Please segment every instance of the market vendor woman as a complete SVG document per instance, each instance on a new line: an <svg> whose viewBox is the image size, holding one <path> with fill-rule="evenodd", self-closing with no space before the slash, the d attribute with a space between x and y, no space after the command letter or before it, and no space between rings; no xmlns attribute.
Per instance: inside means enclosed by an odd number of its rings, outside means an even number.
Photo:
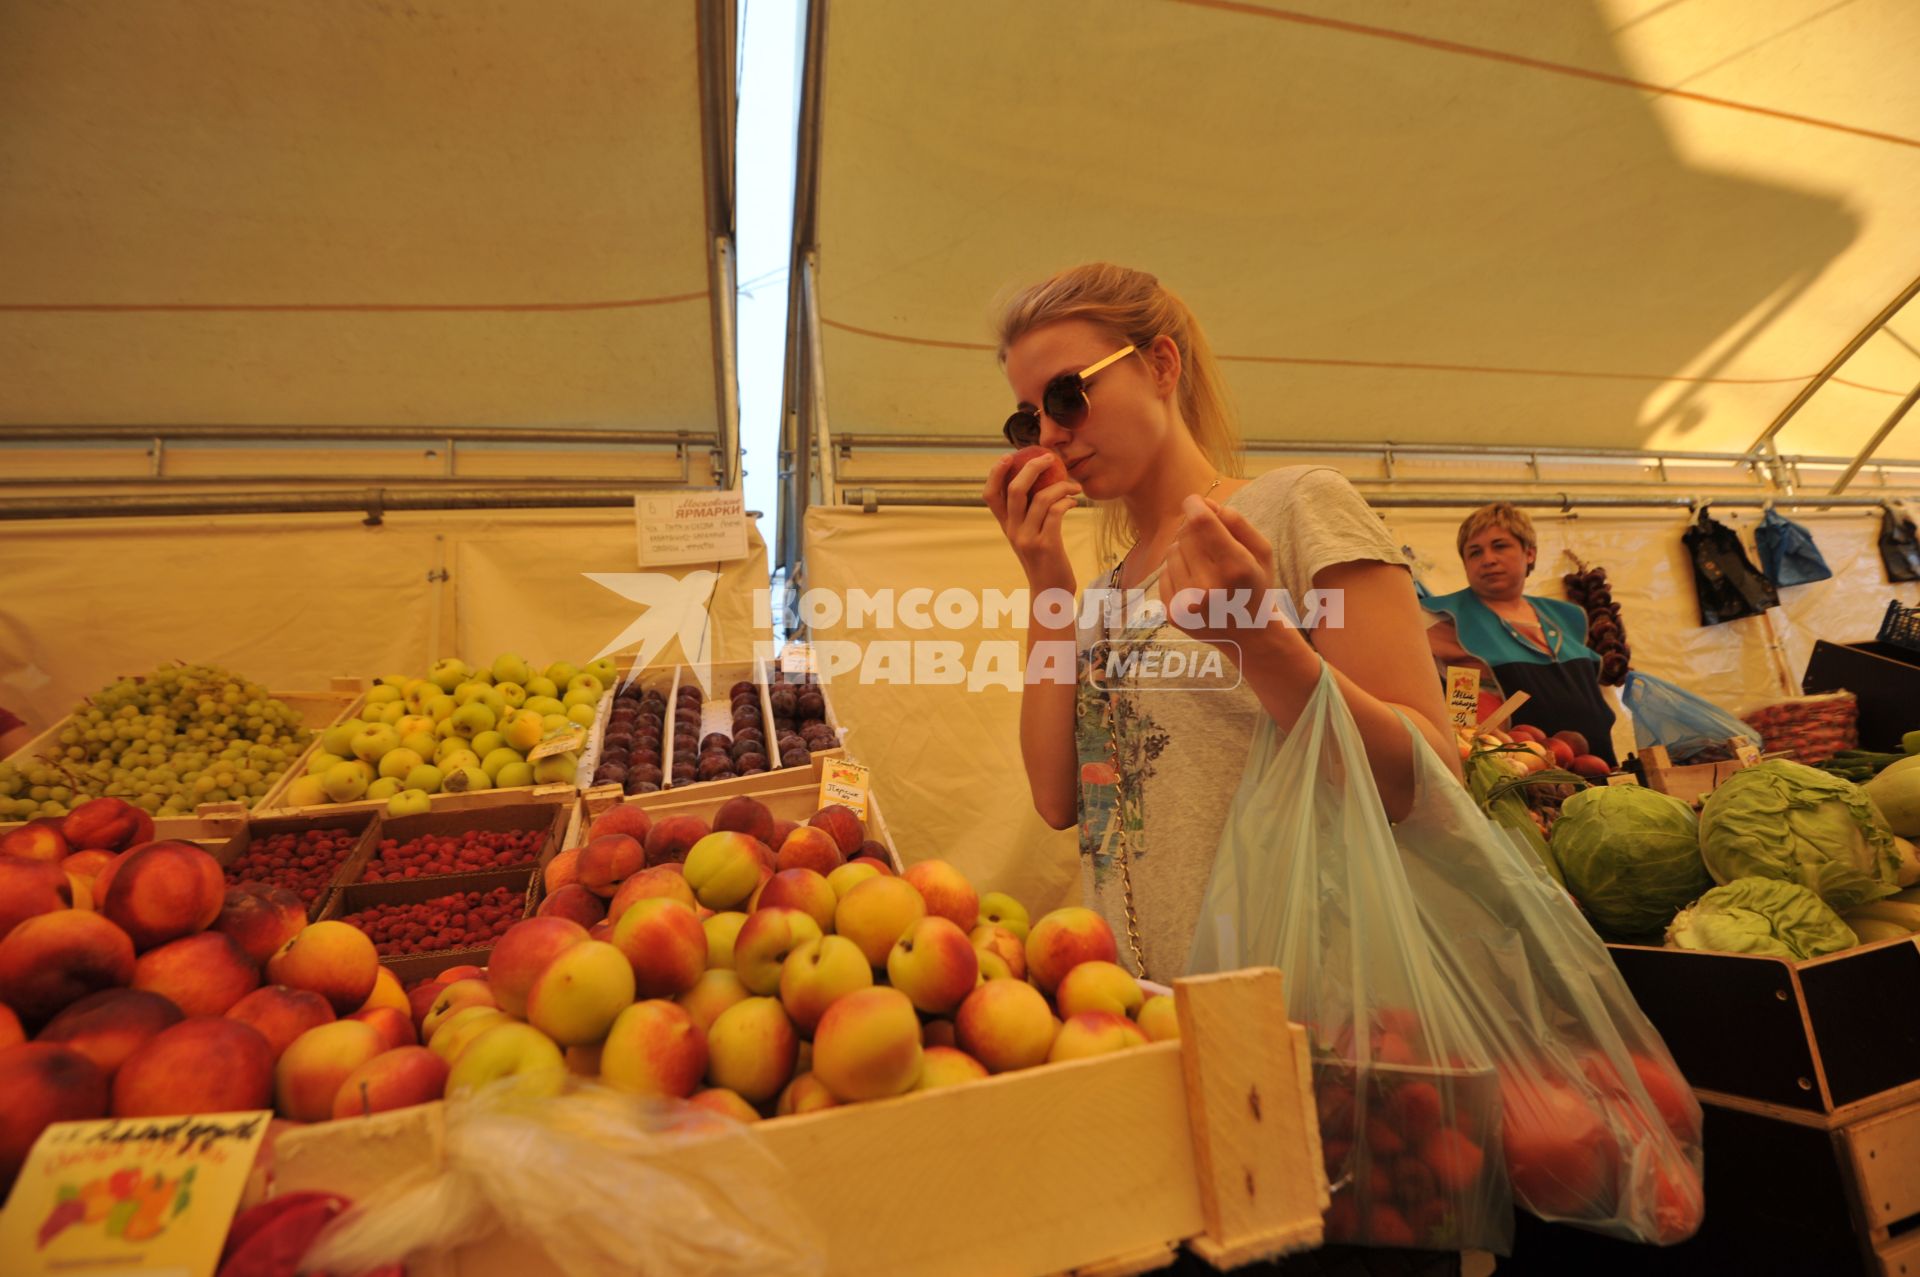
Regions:
<svg viewBox="0 0 1920 1277"><path fill-rule="evenodd" d="M1428 631L1429 644L1443 675L1448 665L1479 668L1484 688L1507 696L1524 691L1530 698L1510 719L1548 732L1577 731L1586 738L1590 752L1615 766L1611 734L1615 717L1599 687L1599 656L1586 645L1587 620L1583 609L1567 601L1527 595L1522 590L1536 560L1536 537L1529 517L1504 501L1483 507L1470 514L1458 530L1457 547L1470 587L1422 601L1435 618Z"/></svg>

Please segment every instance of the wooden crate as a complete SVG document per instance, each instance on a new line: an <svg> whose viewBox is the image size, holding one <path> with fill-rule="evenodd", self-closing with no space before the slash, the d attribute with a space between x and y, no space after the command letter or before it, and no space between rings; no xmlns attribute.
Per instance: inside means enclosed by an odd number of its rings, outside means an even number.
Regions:
<svg viewBox="0 0 1920 1277"><path fill-rule="evenodd" d="M787 1172L780 1189L823 1233L829 1271L851 1277L976 1277L980 1274L1130 1273L1160 1267L1183 1240L1219 1268L1319 1245L1328 1198L1312 1105L1305 1031L1286 1022L1281 973L1264 969L1185 979L1175 986L1183 1038L1108 1055L1003 1074L979 1082L757 1123L748 1132ZM360 1200L379 1195L403 1177L445 1166L445 1107L435 1104L286 1131L275 1143L274 1191L337 1191ZM532 1238L505 1232L408 1264L415 1277L540 1277L560 1271ZM739 1141L723 1137L679 1149L678 1163L713 1185L760 1173Z"/></svg>
<svg viewBox="0 0 1920 1277"><path fill-rule="evenodd" d="M1641 752L1639 756L1645 785L1695 806L1710 792L1732 776L1753 764L1739 759L1675 766L1664 746L1654 745ZM1754 756L1754 762L1786 757L1788 753L1776 752ZM1745 741L1729 739L1728 746L1744 745Z"/></svg>
<svg viewBox="0 0 1920 1277"><path fill-rule="evenodd" d="M1810 1113L1832 1113L1920 1081L1920 947L1913 938L1895 938L1802 963L1764 956L1619 945L1608 946L1631 991L1665 1040L1685 1076L1696 1088Z"/></svg>
<svg viewBox="0 0 1920 1277"><path fill-rule="evenodd" d="M666 698L669 712L663 744L663 776L661 792L669 790L685 791L757 780L761 777L737 777L723 780L674 782L671 777L672 756L681 737L672 716L681 686L697 678L694 666L684 664L641 667L623 666L617 686L638 682L644 690L659 689ZM758 661L717 663L707 667L708 704L726 699L730 688L740 681L753 681L758 691L763 732L772 733L773 712L769 696L770 678L768 669ZM595 727L596 757L607 726L604 717ZM769 753L769 774L786 769L776 755ZM814 752L812 760L845 755L842 749ZM828 722L832 723L832 709L828 706ZM690 743L697 749L697 737Z"/></svg>
<svg viewBox="0 0 1920 1277"><path fill-rule="evenodd" d="M316 736L289 764L280 781L252 805L240 801L200 804L191 815L155 819L155 838L195 841L230 838L244 826L249 812L263 812L272 796L305 770L306 761L318 744L318 733L344 719L362 693L357 681L335 679L329 691L270 692L270 696L298 711L305 726ZM72 721L71 715L58 721L3 760L20 764L51 748L57 748L58 737ZM25 821L0 821L0 835L20 827Z"/></svg>
<svg viewBox="0 0 1920 1277"><path fill-rule="evenodd" d="M655 821L670 815L695 815L710 824L722 806L733 797L750 796L766 804L777 818L803 823L820 807L819 790L825 762L832 754L814 754L809 769L786 768L758 775L626 797L617 786L594 787L582 794L579 817L570 828L564 847L571 848L582 844L591 821L616 804L642 807ZM876 793L868 793L867 837L886 846L896 873L905 869L882 815Z"/></svg>
<svg viewBox="0 0 1920 1277"><path fill-rule="evenodd" d="M524 893L523 917L532 916L540 895L540 873L531 865L487 871L376 883L355 883L339 886L331 894L323 918L338 919L376 905L413 904L458 892L489 891L504 886ZM379 963L391 971L406 987L456 965L487 966L492 944L448 949L419 954L382 955Z"/></svg>
<svg viewBox="0 0 1920 1277"><path fill-rule="evenodd" d="M595 721L586 728L586 738L574 781L453 793L437 793L429 796L434 811L517 804L525 802L570 803L588 781L597 752L597 744L612 698L610 694L601 698ZM317 737L308 750L253 809L255 814L310 816L333 811L350 810L385 810L385 799L364 799L349 803L294 805L288 800L288 791L295 780L305 774L309 759L319 750L320 743ZM328 727L358 715L364 706L370 680L335 678L336 686L353 685L356 689L353 700L329 722Z"/></svg>
<svg viewBox="0 0 1920 1277"><path fill-rule="evenodd" d="M322 916L332 891L343 882L350 866L364 861L376 824L376 812L343 810L310 817L271 817L250 819L229 839L225 841L216 856L225 870L246 853L255 841L288 832L302 833L313 828L350 830L358 834L358 840L338 867L332 879L308 905L308 918L316 920ZM230 879L229 886L238 885Z"/></svg>
<svg viewBox="0 0 1920 1277"><path fill-rule="evenodd" d="M499 803L481 807L467 807L396 817L380 814L356 857L343 867L339 887L387 885L358 881L383 840L391 838L404 842L420 836L457 834L471 831L544 830L546 834L530 865L509 867L542 869L561 848L563 837L571 825L577 805L522 801L518 803ZM458 874L389 881L411 882L435 882L468 875Z"/></svg>

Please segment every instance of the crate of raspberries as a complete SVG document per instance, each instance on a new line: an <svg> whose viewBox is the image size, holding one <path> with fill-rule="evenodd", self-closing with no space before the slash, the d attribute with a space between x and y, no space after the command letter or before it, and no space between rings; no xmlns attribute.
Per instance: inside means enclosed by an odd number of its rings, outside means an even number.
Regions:
<svg viewBox="0 0 1920 1277"><path fill-rule="evenodd" d="M327 915L360 929L372 940L383 961L426 955L485 951L516 922L527 916L534 877L532 869L513 869L434 882L418 880L403 883L355 884L336 891Z"/></svg>
<svg viewBox="0 0 1920 1277"><path fill-rule="evenodd" d="M310 917L317 917L345 867L363 847L373 826L373 812L345 812L317 819L303 818L254 820L229 843L223 854L225 879L229 889L270 888L285 890L297 896Z"/></svg>
<svg viewBox="0 0 1920 1277"><path fill-rule="evenodd" d="M349 880L357 884L407 881L538 865L563 832L571 810L562 804L527 804L438 812L395 818L382 818Z"/></svg>

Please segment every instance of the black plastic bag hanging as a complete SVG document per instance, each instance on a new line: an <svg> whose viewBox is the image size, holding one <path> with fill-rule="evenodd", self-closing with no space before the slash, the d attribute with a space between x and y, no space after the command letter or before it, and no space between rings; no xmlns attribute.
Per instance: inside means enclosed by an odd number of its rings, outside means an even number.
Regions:
<svg viewBox="0 0 1920 1277"><path fill-rule="evenodd" d="M1733 529L1711 518L1705 506L1683 537L1690 555L1704 625L1713 625L1761 614L1780 603L1774 586L1753 566Z"/></svg>
<svg viewBox="0 0 1920 1277"><path fill-rule="evenodd" d="M1883 508L1883 518L1879 541L1880 553L1890 582L1908 582L1920 580L1920 542L1913 520L1902 511L1897 512L1891 504Z"/></svg>
<svg viewBox="0 0 1920 1277"><path fill-rule="evenodd" d="M1805 527L1785 518L1770 506L1754 533L1762 571L1775 587L1795 586L1830 579L1832 572Z"/></svg>

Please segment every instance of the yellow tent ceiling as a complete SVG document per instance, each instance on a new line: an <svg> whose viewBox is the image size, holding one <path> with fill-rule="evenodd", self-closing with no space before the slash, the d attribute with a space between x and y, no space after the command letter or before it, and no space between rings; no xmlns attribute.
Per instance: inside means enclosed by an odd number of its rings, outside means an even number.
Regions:
<svg viewBox="0 0 1920 1277"><path fill-rule="evenodd" d="M714 66L730 92L732 3L640 0L413 0L403 4L302 0L242 5L191 0L30 2L0 7L0 425L112 423L612 426L725 434L714 306L731 307L731 283L716 284L714 236L730 234L731 105L715 108Z"/></svg>
<svg viewBox="0 0 1920 1277"><path fill-rule="evenodd" d="M980 0L959 6L836 0L826 7L812 195L802 189L800 243L817 248L826 416L834 434L994 435L1010 406L989 345L993 298L1066 264L1103 257L1151 269L1190 301L1222 354L1249 439L1523 443L1739 452L1920 269L1920 5L1910 0L1535 0L1357 5L1330 0ZM1784 452L1851 456L1920 377L1920 302L1850 360L1778 439ZM1920 413L1881 452L1920 457Z"/></svg>

